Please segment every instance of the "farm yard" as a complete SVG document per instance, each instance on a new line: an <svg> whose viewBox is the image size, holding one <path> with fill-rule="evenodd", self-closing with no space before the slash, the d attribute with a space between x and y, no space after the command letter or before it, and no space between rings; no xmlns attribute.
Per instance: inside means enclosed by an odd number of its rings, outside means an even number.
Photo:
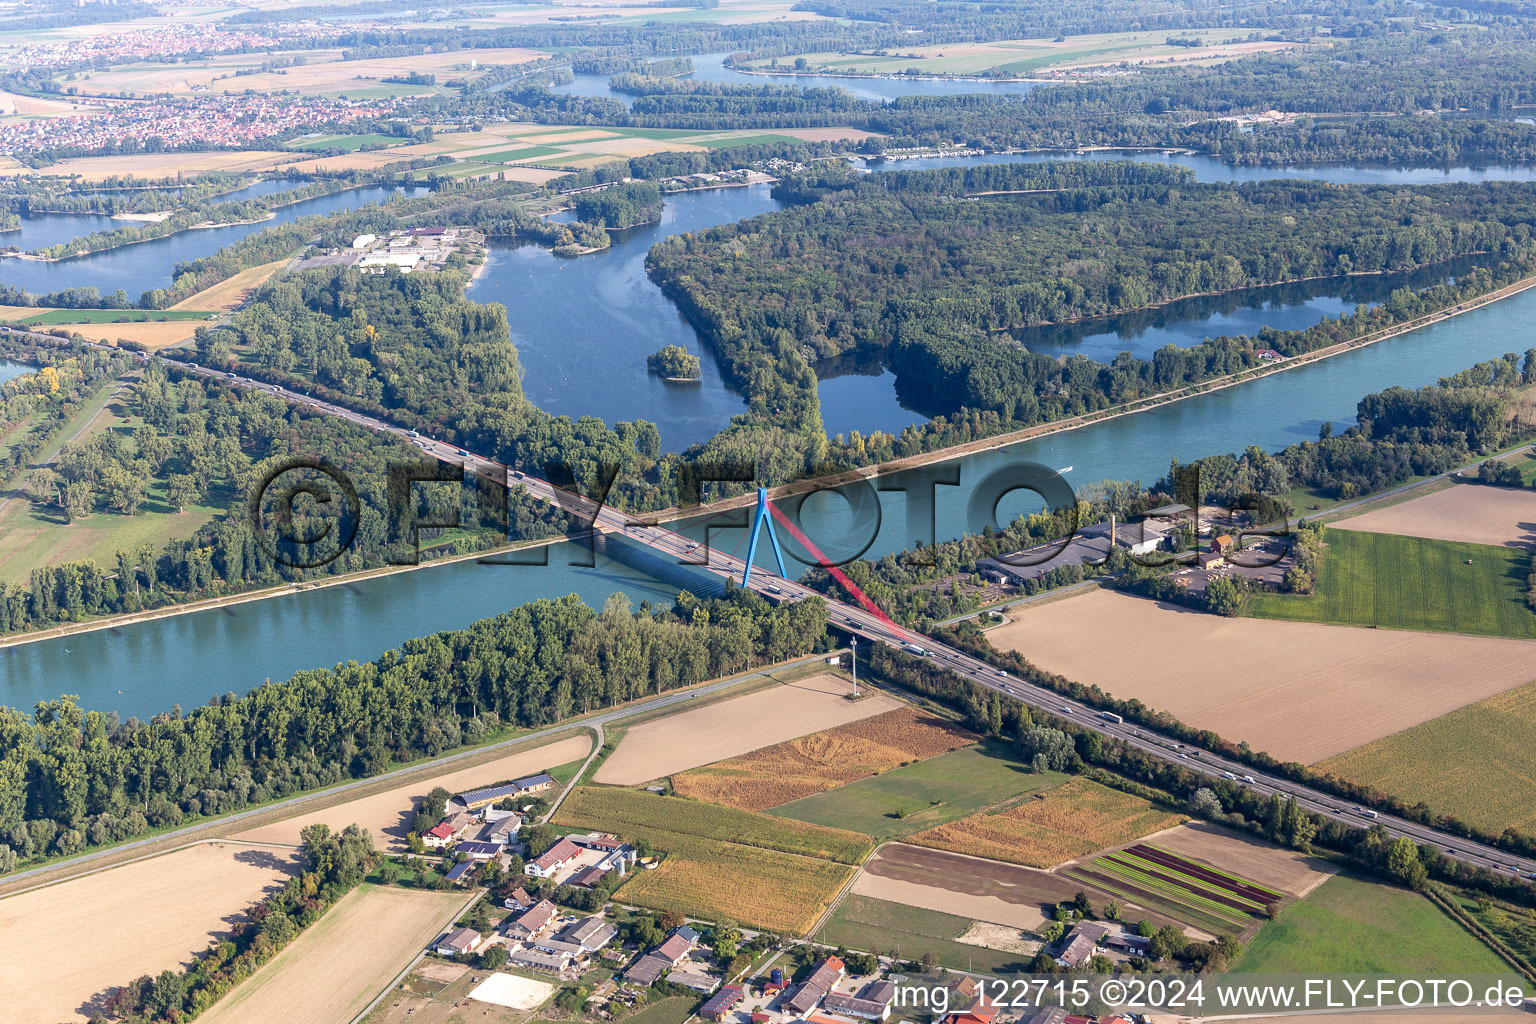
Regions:
<svg viewBox="0 0 1536 1024"><path fill-rule="evenodd" d="M1281 759L1312 763L1390 735L1533 680L1536 649L1529 641L1221 617L1105 590L1030 607L987 634L999 649L1018 650L1039 667L1100 688L1120 699L1133 698L1235 742L1244 741ZM1099 624L1114 623L1116 643L1104 643Z"/></svg>
<svg viewBox="0 0 1536 1024"><path fill-rule="evenodd" d="M989 741L982 744L864 778L844 786L773 808L774 815L861 832L878 839L908 834L971 815L998 804L1060 784L1067 777L1056 773L1035 773L1017 759L1013 745Z"/></svg>
<svg viewBox="0 0 1536 1024"><path fill-rule="evenodd" d="M1268 618L1409 630L1428 630L1536 640L1536 615L1524 601L1532 554L1524 549L1347 529L1329 530L1318 578L1317 594L1306 596L1267 594L1251 598L1247 613ZM1496 515L1503 544L1517 537L1518 522L1531 523L1530 513L1518 513L1507 505ZM1384 517L1412 502L1373 513ZM1486 492L1524 494L1484 486Z"/></svg>
<svg viewBox="0 0 1536 1024"><path fill-rule="evenodd" d="M83 1021L91 1016L96 999L144 974L154 975L189 961L215 937L227 933L234 917L298 871L295 852L221 843L202 843L166 854L130 863L0 899L0 935L27 936L27 942L7 942L6 955L0 959L0 990L6 993L7 1016L19 1021ZM31 983L47 977L47 985Z"/></svg>
<svg viewBox="0 0 1536 1024"><path fill-rule="evenodd" d="M909 708L902 708L775 745L673 776L673 786L676 793L750 811L764 810L951 751L976 742L979 738L949 721Z"/></svg>
<svg viewBox="0 0 1536 1024"><path fill-rule="evenodd" d="M1536 829L1536 781L1531 772L1531 752L1536 749L1536 687L1536 682L1501 693L1319 763L1316 768L1452 815L1476 827L1498 833L1510 827L1528 833ZM1476 751L1476 758L1466 756L1468 751Z"/></svg>
<svg viewBox="0 0 1536 1024"><path fill-rule="evenodd" d="M1046 71L1059 71L1121 63L1216 62L1256 52L1279 50L1296 46L1295 42L1244 42L1242 31L1193 29L1186 36L1203 40L1201 47L1168 45L1166 31L1076 35L1066 39L1023 39L980 42L956 42L872 52L822 52L802 54L809 66L804 72L855 75L896 75L906 73L933 75L973 76L995 71L1019 78ZM771 60L752 61L754 71L788 71L782 58L775 69Z"/></svg>
<svg viewBox="0 0 1536 1024"><path fill-rule="evenodd" d="M390 789L316 810L301 812L283 820L240 833L235 838L251 842L298 844L301 828L313 823L324 823L337 833L353 822L371 831L377 848L394 854L405 850L405 837L414 813L414 805L438 785L452 792L498 783L580 760L591 750L591 738L584 732L560 740L527 749L514 748L512 753L476 765L428 777L420 777Z"/></svg>
<svg viewBox="0 0 1536 1024"><path fill-rule="evenodd" d="M1129 841L1181 822L1184 817L1155 807L1143 799L1113 790L1083 778L1077 778L995 813L978 814L912 834L904 840L909 843L987 859L1043 868L1059 864L1093 851Z"/></svg>
<svg viewBox="0 0 1536 1024"><path fill-rule="evenodd" d="M211 1024L331 1024L352 1019L428 943L438 936L467 900L462 892L439 893L364 884L344 897L281 952L199 1018Z"/></svg>
<svg viewBox="0 0 1536 1024"><path fill-rule="evenodd" d="M1232 967L1233 972L1376 974L1399 977L1432 972L1456 972L1513 975L1513 971L1501 959L1422 895L1342 874L1329 879L1306 898L1282 910L1278 918L1263 927Z"/></svg>
<svg viewBox="0 0 1536 1024"><path fill-rule="evenodd" d="M554 820L556 825L600 828L632 841L639 838L667 855L655 870L640 870L622 889L622 900L659 910L677 910L702 916L721 915L758 927L803 935L830 903L868 851L868 840L854 833L775 818L706 803L635 790L579 786L562 805Z"/></svg>
<svg viewBox="0 0 1536 1024"><path fill-rule="evenodd" d="M632 726L594 775L594 782L613 785L635 785L729 758L802 736L902 708L901 703L888 695L873 693L856 702L846 700L851 684L841 675L823 673Z"/></svg>
<svg viewBox="0 0 1536 1024"><path fill-rule="evenodd" d="M1220 872L1148 843L1140 843L1101 855L1064 870L1064 875L1145 907L1150 907L1208 932L1237 934L1259 926L1284 899L1283 894L1234 875Z"/></svg>
<svg viewBox="0 0 1536 1024"><path fill-rule="evenodd" d="M1330 530L1358 531L1434 539L1489 546L1521 547L1530 550L1536 549L1536 493L1519 489L1472 484L1461 484L1331 523Z"/></svg>
<svg viewBox="0 0 1536 1024"><path fill-rule="evenodd" d="M849 894L815 936L818 942L864 950L898 951L903 958L917 960L930 952L940 965L956 970L1003 971L1025 969L1032 955L1015 951L999 950L960 940L974 931L972 920L951 914L858 895Z"/></svg>

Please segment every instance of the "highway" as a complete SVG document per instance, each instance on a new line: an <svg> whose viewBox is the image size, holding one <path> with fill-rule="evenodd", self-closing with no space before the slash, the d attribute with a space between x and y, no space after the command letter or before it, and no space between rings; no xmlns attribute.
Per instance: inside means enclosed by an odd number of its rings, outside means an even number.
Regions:
<svg viewBox="0 0 1536 1024"><path fill-rule="evenodd" d="M1301 807L1319 816L1359 827L1379 824L1392 836L1406 836L1417 843L1434 846L1444 855L1469 864L1507 874L1536 877L1536 862L1422 825L1382 813L1364 812L1344 800L1191 747L1140 725L1108 720L1093 708L1018 679L928 637L900 627L856 605L839 602L795 582L754 567L751 587L771 600L790 601L818 597L825 601L831 626L869 641L905 649L982 687L1201 774L1241 784L1262 795L1294 796ZM731 578L740 579L744 561L734 556L704 547L684 535L607 506L506 467L493 460L366 415L246 377L182 362L181 368L236 385L276 394L295 404L308 406L376 431L401 436L440 461L496 477L505 471L510 486L523 486L530 494L591 522L593 529L627 538L677 560ZM48 335L33 335L56 345L60 340Z"/></svg>

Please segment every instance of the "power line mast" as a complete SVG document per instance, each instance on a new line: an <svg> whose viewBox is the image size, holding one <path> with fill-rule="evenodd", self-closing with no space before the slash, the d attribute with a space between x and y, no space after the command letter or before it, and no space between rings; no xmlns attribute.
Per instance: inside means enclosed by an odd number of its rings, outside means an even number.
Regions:
<svg viewBox="0 0 1536 1024"><path fill-rule="evenodd" d="M853 698L857 699L858 695L857 682L857 668L856 653L858 638L855 636L850 638L850 662L852 673L852 683L853 687L852 694Z"/></svg>

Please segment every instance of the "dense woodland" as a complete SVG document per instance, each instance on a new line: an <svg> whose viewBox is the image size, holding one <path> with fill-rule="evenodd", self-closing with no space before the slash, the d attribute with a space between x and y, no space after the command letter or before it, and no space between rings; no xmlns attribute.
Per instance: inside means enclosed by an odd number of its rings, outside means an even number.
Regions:
<svg viewBox="0 0 1536 1024"><path fill-rule="evenodd" d="M179 708L147 722L84 711L69 698L41 703L30 713L0 708L0 869L133 836L353 778L372 776L394 765L490 739L506 728L526 729L818 649L825 643L826 607L816 599L774 607L753 593L732 588L723 597L703 601L683 592L671 609L634 611L617 595L599 614L573 596L533 602L461 630L408 641L371 662L302 672L285 682L264 684L242 698L230 693L184 715Z"/></svg>

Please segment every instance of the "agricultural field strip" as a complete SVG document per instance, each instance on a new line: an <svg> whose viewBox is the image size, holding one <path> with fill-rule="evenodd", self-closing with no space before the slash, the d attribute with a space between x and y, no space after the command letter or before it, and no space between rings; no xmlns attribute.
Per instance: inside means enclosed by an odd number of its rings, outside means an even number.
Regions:
<svg viewBox="0 0 1536 1024"><path fill-rule="evenodd" d="M1166 870L1234 895L1245 903L1267 907L1283 900L1284 895L1237 876L1215 870L1153 846L1138 844L1113 855L1146 862L1161 870Z"/></svg>
<svg viewBox="0 0 1536 1024"><path fill-rule="evenodd" d="M1252 918L1244 916L1240 921L1228 915L1217 914L1148 887L1140 886L1120 877L1080 865L1061 871L1062 876L1181 923L1204 931L1212 935L1239 932L1252 923Z"/></svg>
<svg viewBox="0 0 1536 1024"><path fill-rule="evenodd" d="M1137 859L1120 854L1111 854L1096 859L1093 863L1097 866L1134 882L1141 882L1181 898L1191 900L1222 913L1233 911L1250 915L1263 910L1268 905L1255 901L1249 901L1226 893L1204 888L1194 879L1158 870L1156 865L1150 862L1137 863Z"/></svg>

